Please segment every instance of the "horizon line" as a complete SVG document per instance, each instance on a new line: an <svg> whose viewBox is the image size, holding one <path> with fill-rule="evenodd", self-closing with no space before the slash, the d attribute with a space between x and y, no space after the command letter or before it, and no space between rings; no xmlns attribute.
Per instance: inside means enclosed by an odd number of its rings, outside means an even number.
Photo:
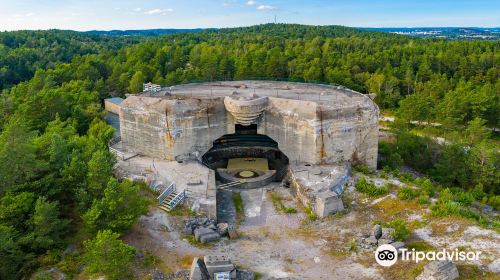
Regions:
<svg viewBox="0 0 500 280"><path fill-rule="evenodd" d="M350 26L337 24L319 25L310 24L290 23L271 23L266 23L250 25L240 26L213 27L202 27L180 28L158 27L147 28L137 29L91 29L87 30L67 29L56 28L36 29L26 29L4 30L0 30L0 32L30 31L44 31L57 30L66 31L85 32L100 31L104 32L115 31L136 31L159 30L193 30L200 29L204 30L209 29L221 29L240 28L271 24L271 25L276 24L292 25L313 26L323 27L334 26L339 26L358 29L361 28L387 29L391 28L398 29L423 28L479 28L500 29L500 26L407 26L403 27L391 26Z"/></svg>

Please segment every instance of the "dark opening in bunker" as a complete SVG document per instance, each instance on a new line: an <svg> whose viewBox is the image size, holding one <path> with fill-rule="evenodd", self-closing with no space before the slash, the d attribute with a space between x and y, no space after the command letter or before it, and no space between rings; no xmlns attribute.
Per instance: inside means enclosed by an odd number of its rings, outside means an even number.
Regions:
<svg viewBox="0 0 500 280"><path fill-rule="evenodd" d="M280 150L276 141L266 135L258 134L256 125L245 126L239 125L235 125L235 134L227 134L217 139L213 142L213 146L202 158L203 162L210 168L216 171L216 178L223 183L241 182L241 187L250 188L263 186L275 181L281 181L286 174L289 161L287 156Z"/></svg>
<svg viewBox="0 0 500 280"><path fill-rule="evenodd" d="M253 135L257 134L257 125L255 124L253 124L246 126L238 124L236 124L235 127L235 134L253 134Z"/></svg>

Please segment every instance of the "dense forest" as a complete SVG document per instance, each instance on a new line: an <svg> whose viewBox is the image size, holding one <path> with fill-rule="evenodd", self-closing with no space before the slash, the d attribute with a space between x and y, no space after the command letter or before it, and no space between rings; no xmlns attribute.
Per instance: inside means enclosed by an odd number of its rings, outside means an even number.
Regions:
<svg viewBox="0 0 500 280"><path fill-rule="evenodd" d="M69 243L84 248L82 257L65 258L66 262L85 263L88 270L108 267L97 262L103 250L118 252L116 259L128 260L134 252L117 238L129 229L147 209L148 201L139 194L141 186L127 181L117 182L112 175L115 158L106 149L114 130L103 122L102 100L107 97L139 92L146 81L167 85L197 81L252 79L266 79L339 84L364 93L377 93L376 101L382 111L396 116L398 120L389 126L396 137L396 141L380 143L380 167L391 168L409 167L428 176L444 187L458 188L463 191L474 191L483 202L500 207L500 161L498 137L494 129L500 127L500 41L450 41L434 39L421 39L335 26L313 26L271 24L251 27L211 30L145 39L84 34L64 31L8 32L0 33L0 141L0 279L16 279L28 275L39 267L57 262ZM118 276L126 272L110 265L109 274ZM438 144L432 137L443 137L446 144ZM70 264L62 263L66 273L71 274ZM432 121L438 125L422 126Z"/></svg>
<svg viewBox="0 0 500 280"><path fill-rule="evenodd" d="M58 62L66 63L70 62L72 58L79 55L94 54L104 51L111 51L119 49L126 45L139 42L140 38L134 37L121 37L97 36L71 31L52 30L48 31L30 31L0 32L0 90L11 86L31 78L37 69L54 68Z"/></svg>

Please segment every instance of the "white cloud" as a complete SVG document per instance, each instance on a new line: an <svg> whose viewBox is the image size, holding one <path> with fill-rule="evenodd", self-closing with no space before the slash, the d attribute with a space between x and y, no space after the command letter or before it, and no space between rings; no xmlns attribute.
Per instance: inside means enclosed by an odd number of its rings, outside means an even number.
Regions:
<svg viewBox="0 0 500 280"><path fill-rule="evenodd" d="M248 0L246 4L250 6L252 6L256 4L256 1L254 1L250 0L249 2Z"/></svg>
<svg viewBox="0 0 500 280"><path fill-rule="evenodd" d="M135 8L134 11L138 12L142 11L142 8Z"/></svg>
<svg viewBox="0 0 500 280"><path fill-rule="evenodd" d="M31 17L35 15L33 12L28 12L30 13L22 14L14 14L13 17L18 19L26 17Z"/></svg>
<svg viewBox="0 0 500 280"><path fill-rule="evenodd" d="M278 8L273 6L267 5L260 5L255 9L260 10L275 10Z"/></svg>
<svg viewBox="0 0 500 280"><path fill-rule="evenodd" d="M158 9L154 9L144 12L144 14L151 15L156 15L160 14L162 15L166 15L171 12L173 12L173 9L170 8L166 9L160 9L156 8Z"/></svg>

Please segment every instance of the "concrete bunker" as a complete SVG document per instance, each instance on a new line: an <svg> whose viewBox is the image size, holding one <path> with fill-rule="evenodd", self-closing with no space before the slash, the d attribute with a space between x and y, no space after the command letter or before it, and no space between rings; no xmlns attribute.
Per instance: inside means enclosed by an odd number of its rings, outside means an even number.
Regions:
<svg viewBox="0 0 500 280"><path fill-rule="evenodd" d="M352 163L361 163L376 169L378 142L378 123L379 109L370 97L340 86L267 81L226 81L178 85L129 96L115 108L107 105L107 110L119 113L120 136L110 143L110 149L129 156L122 157L124 161L131 160L122 167L127 174L151 174L151 182L161 181L166 187L174 182L178 193L185 192L189 206L213 217L217 203L216 193L221 185L244 181L243 187L258 187L287 177L297 198L306 206L311 206L320 217L331 214L342 208L341 198ZM150 161L141 165L131 161Z"/></svg>
<svg viewBox="0 0 500 280"><path fill-rule="evenodd" d="M289 160L287 156L279 149L277 142L268 136L257 133L257 125L254 124L246 125L235 124L235 134L227 134L215 140L211 149L201 157L204 164L215 171L216 175L216 179L223 183L239 183L238 186L242 188L252 188L264 186L274 181L281 181L287 173Z"/></svg>

